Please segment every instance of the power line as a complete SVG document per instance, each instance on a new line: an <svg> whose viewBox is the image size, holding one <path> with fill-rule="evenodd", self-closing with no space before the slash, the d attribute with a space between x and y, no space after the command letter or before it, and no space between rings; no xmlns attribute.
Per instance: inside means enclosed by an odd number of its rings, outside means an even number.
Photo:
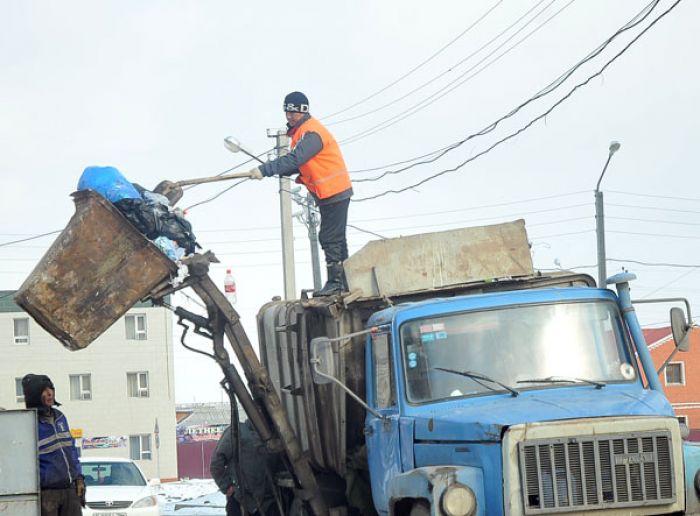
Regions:
<svg viewBox="0 0 700 516"><path fill-rule="evenodd" d="M460 141L436 151L439 154L428 160L418 162L398 170L388 172L379 176L372 180L378 180L388 174L393 174L400 173L416 166L432 163L454 149L460 146L474 138L487 134L495 130L500 123L516 114L522 109L531 103L551 93L561 86L573 73L586 63L598 55L615 39L624 32L636 26L644 20L653 10L660 0L654 0L638 13L610 37L585 57L529 99L514 108L508 113L502 116L476 133L470 135Z"/></svg>
<svg viewBox="0 0 700 516"><path fill-rule="evenodd" d="M1 243L0 242L0 247L10 246L14 244L33 240L47 236L59 233L63 230L57 230L33 236L17 240Z"/></svg>
<svg viewBox="0 0 700 516"><path fill-rule="evenodd" d="M637 261L639 260L624 259L608 258L605 260L610 262L625 263L632 263L645 266L656 267L686 268L700 268L700 265L690 264L665 263L651 262Z"/></svg>
<svg viewBox="0 0 700 516"><path fill-rule="evenodd" d="M627 217L606 217L606 219L615 220L622 220L638 222L654 223L663 224L679 225L692 226L700 226L700 223L685 222L673 221L669 221L654 219L650 219Z"/></svg>
<svg viewBox="0 0 700 516"><path fill-rule="evenodd" d="M370 128L350 136L340 141L340 143L349 144L386 129L422 110L478 75L523 43L574 2L571 0L560 9L529 33L492 60L471 75L460 81L466 75L486 60L531 23L552 5L557 0L553 0L522 27L474 65L458 76L446 85L424 99L398 114Z"/></svg>
<svg viewBox="0 0 700 516"><path fill-rule="evenodd" d="M244 178L221 191L215 195L209 198L202 201L196 203L185 208L185 210L189 210L195 207L203 205L213 201L219 197L233 188L245 182L251 180L248 178Z"/></svg>
<svg viewBox="0 0 700 516"><path fill-rule="evenodd" d="M606 190L606 193L612 193L624 195L641 197L654 198L664 199L675 200L689 201L700 202L700 198L679 197L675 196L668 196L660 195L646 194L631 192L611 190Z"/></svg>
<svg viewBox="0 0 700 516"><path fill-rule="evenodd" d="M621 234L640 236L662 237L669 238L689 239L694 240L700 240L700 236L680 235L658 234L654 233L638 232L620 231L610 230L606 230L606 233Z"/></svg>
<svg viewBox="0 0 700 516"><path fill-rule="evenodd" d="M622 204L606 203L606 207L610 206L628 208L643 209L681 213L698 214L700 211L696 210L687 210L667 208L648 206L630 205Z"/></svg>
<svg viewBox="0 0 700 516"><path fill-rule="evenodd" d="M401 76L383 88L345 108L325 116L320 120L326 120L356 107L377 96L387 90L412 74L443 52L466 34L477 25L502 3L503 0L499 0L475 21L454 38L429 57Z"/></svg>
<svg viewBox="0 0 700 516"><path fill-rule="evenodd" d="M591 75L584 81L579 83L575 86L564 96L543 113L538 116L516 131L512 133L493 144L485 150L466 160L451 169L447 169L427 177L418 182L403 188L396 190L390 189L375 195L355 200L357 202L375 199L391 193L401 193L414 188L443 175L458 170L470 162L473 161L486 154L496 147L520 134L540 120L546 117L552 112L561 104L568 99L580 88L588 84L590 81L599 76L613 63L621 56L649 30L660 20L675 8L679 4L681 0L676 0L674 4L656 18L626 45L597 72Z"/></svg>
<svg viewBox="0 0 700 516"><path fill-rule="evenodd" d="M393 105L410 96L436 81L447 74L451 72L487 47L516 25L545 1L539 0L534 6L529 9L515 21L483 45L455 64L452 65L446 70L405 94L381 106L366 112L334 122L327 123L327 125L335 125L359 119L375 113ZM532 22L550 6L557 0L552 0L548 5L513 35L510 39ZM507 40L494 50L494 52L500 48L510 40ZM482 60L473 67L469 69L466 73L484 61ZM485 59L493 54L488 54ZM460 75L458 78L464 76Z"/></svg>

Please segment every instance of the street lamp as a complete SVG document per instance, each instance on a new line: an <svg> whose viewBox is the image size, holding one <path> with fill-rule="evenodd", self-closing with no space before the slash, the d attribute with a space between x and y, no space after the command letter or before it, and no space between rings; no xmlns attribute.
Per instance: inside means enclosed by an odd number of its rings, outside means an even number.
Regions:
<svg viewBox="0 0 700 516"><path fill-rule="evenodd" d="M241 146L240 142L236 138L229 136L224 139L224 145L229 151L234 153L241 152L256 160L261 163L265 163L260 158L256 156L252 153Z"/></svg>
<svg viewBox="0 0 700 516"><path fill-rule="evenodd" d="M597 183L595 191L596 232L597 240L598 288L606 288L606 254L605 248L604 217L603 194L600 190L600 185L612 157L620 148L620 142L614 141L609 144L609 154Z"/></svg>

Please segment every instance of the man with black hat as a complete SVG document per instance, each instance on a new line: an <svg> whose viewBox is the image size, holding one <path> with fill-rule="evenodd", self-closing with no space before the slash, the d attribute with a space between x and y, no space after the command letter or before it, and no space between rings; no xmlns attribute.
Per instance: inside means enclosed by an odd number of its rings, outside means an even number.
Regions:
<svg viewBox="0 0 700 516"><path fill-rule="evenodd" d="M350 177L337 141L324 125L310 115L308 98L303 93L296 91L285 96L283 107L287 118L288 135L291 139L291 151L287 154L253 169L250 176L256 179L263 179L261 177L298 175L296 182L304 184L311 193L320 212L321 218L319 241L324 251L327 268L327 281L322 290L314 292L313 296L324 296L342 293L346 288L343 270L343 262L348 256L346 234L347 216L350 199L353 193Z"/></svg>
<svg viewBox="0 0 700 516"><path fill-rule="evenodd" d="M41 516L81 516L81 506L85 507L85 485L79 464L78 455L68 422L64 414L53 406L61 405L55 400L55 388L49 377L45 375L26 374L22 380L26 408L37 408L38 426L39 460L41 495Z"/></svg>

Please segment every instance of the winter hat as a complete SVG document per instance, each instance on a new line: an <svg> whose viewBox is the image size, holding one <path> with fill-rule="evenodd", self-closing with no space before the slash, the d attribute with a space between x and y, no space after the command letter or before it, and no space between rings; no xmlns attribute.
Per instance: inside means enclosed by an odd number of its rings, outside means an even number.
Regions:
<svg viewBox="0 0 700 516"><path fill-rule="evenodd" d="M25 406L28 408L42 408L43 406L41 398L44 390L48 387L55 391L54 385L49 377L45 375L27 374L22 379L22 384L25 401ZM54 404L58 406L61 404L54 400Z"/></svg>
<svg viewBox="0 0 700 516"><path fill-rule="evenodd" d="M296 112L305 113L309 112L309 103L308 99L305 94L295 91L287 95L284 100L283 109L286 112Z"/></svg>

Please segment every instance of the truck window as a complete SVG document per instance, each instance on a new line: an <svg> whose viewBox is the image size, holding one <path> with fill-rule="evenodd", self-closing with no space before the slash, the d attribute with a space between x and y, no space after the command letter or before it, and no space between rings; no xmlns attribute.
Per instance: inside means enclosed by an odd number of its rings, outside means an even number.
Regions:
<svg viewBox="0 0 700 516"><path fill-rule="evenodd" d="M617 306L608 300L515 306L489 310L447 314L405 322L400 328L402 357L408 401L418 403L464 396L495 394L504 392L501 387L444 371L439 368L471 372L486 376L519 390L562 386L533 380L555 377L580 378L603 383L631 381L636 377L628 340Z"/></svg>
<svg viewBox="0 0 700 516"><path fill-rule="evenodd" d="M372 336L372 346L373 354L375 386L374 387L377 408L385 408L394 406L396 402L394 389L393 370L391 357L390 340L388 333L377 334Z"/></svg>

